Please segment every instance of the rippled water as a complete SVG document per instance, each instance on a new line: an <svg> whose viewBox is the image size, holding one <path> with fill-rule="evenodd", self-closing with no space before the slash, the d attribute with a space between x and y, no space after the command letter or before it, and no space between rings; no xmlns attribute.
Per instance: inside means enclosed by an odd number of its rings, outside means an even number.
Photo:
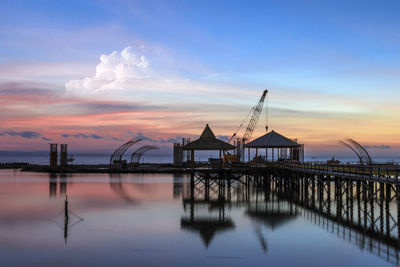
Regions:
<svg viewBox="0 0 400 267"><path fill-rule="evenodd" d="M340 224L298 205L272 195L267 198L262 188L248 188L238 183L232 184L227 194L221 195L214 186L206 192L200 183L195 189L190 187L188 176L163 174L151 175L128 174L124 175L91 174L83 175L53 175L4 170L0 170L0 266L222 266L394 266L396 256L386 256L384 248L388 244L372 241L356 230L352 232ZM365 240L383 247L378 251L363 243ZM68 195L68 221L65 212L65 201Z"/></svg>

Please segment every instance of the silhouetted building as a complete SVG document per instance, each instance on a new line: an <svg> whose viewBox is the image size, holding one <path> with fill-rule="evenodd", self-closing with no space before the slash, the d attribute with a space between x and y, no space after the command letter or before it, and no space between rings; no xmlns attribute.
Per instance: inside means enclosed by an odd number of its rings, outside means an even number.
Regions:
<svg viewBox="0 0 400 267"><path fill-rule="evenodd" d="M259 150L265 150L265 161L268 160L268 150L271 149L271 160L275 161L276 155L278 160L291 159L289 160L304 161L304 145L296 142L296 140L292 140L274 131L271 131L266 134L244 145L245 148L248 148L248 156L250 161L250 149L255 147L256 151L256 159L260 158L262 153L258 154Z"/></svg>
<svg viewBox="0 0 400 267"><path fill-rule="evenodd" d="M210 128L208 124L207 124L199 138L199 139L193 141L187 144L182 147L183 150L186 150L191 152L191 166L194 167L194 164L195 150L213 150L220 151L220 159L222 159L222 152L235 149L236 148L232 145L216 138L214 134Z"/></svg>
<svg viewBox="0 0 400 267"><path fill-rule="evenodd" d="M60 165L62 165L63 166L68 164L68 159L67 148L67 144L60 144Z"/></svg>
<svg viewBox="0 0 400 267"><path fill-rule="evenodd" d="M58 159L58 155L57 148L58 144L50 144L50 166L57 166Z"/></svg>

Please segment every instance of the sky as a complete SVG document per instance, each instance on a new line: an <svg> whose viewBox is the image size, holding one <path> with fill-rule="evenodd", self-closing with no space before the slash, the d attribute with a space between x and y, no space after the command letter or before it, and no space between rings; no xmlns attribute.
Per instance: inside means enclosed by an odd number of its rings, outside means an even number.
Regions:
<svg viewBox="0 0 400 267"><path fill-rule="evenodd" d="M172 144L184 137L197 138L207 122L219 138L225 140L232 135L252 107L256 104L264 89L268 89L268 115L263 112L252 138L265 134L265 125L290 138L295 138L305 145L307 155L339 155L353 152L337 143L341 139L352 138L366 146L373 156L398 156L400 151L399 131L400 61L400 2L396 1L140 1L34 1L2 0L0 12L0 151L46 151L50 143L67 143L73 151L100 152L111 151L131 137L142 136L144 144L158 145L161 153L171 150Z"/></svg>

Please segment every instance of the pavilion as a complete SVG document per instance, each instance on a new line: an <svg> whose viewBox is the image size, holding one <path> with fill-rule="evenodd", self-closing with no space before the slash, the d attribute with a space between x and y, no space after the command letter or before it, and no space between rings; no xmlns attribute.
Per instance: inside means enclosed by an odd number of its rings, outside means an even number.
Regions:
<svg viewBox="0 0 400 267"><path fill-rule="evenodd" d="M259 157L258 150L261 149L265 149L265 159L268 160L268 149L272 149L272 161L275 161L275 153L277 151L278 159L282 156L287 157L287 153L289 150L290 160L301 160L302 158L301 152L304 145L297 143L297 142L286 137L274 131L271 131L266 134L244 145L245 148L248 148L248 157L250 161L250 149L255 147L256 151L256 157Z"/></svg>
<svg viewBox="0 0 400 267"><path fill-rule="evenodd" d="M210 128L208 123L202 133L198 139L187 144L182 147L183 150L190 150L191 152L191 166L194 167L194 158L195 160L194 154L195 150L216 150L220 152L219 154L219 158L222 159L222 152L224 152L228 150L232 150L236 147L224 141L223 141L216 138L214 134Z"/></svg>

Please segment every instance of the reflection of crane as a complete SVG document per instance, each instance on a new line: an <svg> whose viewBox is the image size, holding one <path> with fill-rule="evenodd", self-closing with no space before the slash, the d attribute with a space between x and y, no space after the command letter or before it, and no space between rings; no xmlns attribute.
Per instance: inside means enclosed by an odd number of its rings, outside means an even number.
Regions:
<svg viewBox="0 0 400 267"><path fill-rule="evenodd" d="M241 141L237 143L238 148L237 149L238 154L237 156L239 160L241 155L243 155L243 145L247 143L250 139L255 128L260 115L262 111L264 102L268 92L268 90L264 90L262 95L258 102L257 103L250 111L246 117L239 126L235 132L230 138L228 142L231 142L237 134L239 130L243 127L243 125L247 120L250 115L251 115L251 117L248 125L243 136L239 141ZM268 114L266 112L266 131L268 131L267 118ZM228 154L228 156L228 161L230 158Z"/></svg>
<svg viewBox="0 0 400 267"><path fill-rule="evenodd" d="M258 239L259 239L261 246L264 252L267 252L268 248L268 246L264 236L262 232L261 226L258 223L255 227L255 231Z"/></svg>

